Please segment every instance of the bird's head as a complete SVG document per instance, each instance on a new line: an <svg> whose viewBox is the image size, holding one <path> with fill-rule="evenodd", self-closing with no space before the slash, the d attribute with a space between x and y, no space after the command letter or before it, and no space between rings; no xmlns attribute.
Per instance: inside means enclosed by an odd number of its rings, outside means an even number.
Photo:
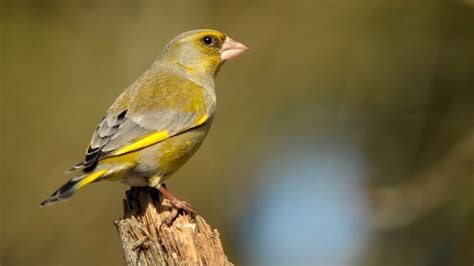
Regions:
<svg viewBox="0 0 474 266"><path fill-rule="evenodd" d="M195 30L186 32L179 35L172 40L168 44L162 52L159 59L163 63L176 65L182 68L190 74L215 76L223 62L234 58L249 49L246 46L232 39L222 32L206 29L201 30Z"/></svg>

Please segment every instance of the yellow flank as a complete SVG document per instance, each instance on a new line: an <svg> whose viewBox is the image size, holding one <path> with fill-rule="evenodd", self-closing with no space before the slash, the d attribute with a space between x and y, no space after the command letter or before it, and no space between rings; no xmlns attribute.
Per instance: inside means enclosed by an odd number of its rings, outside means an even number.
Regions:
<svg viewBox="0 0 474 266"><path fill-rule="evenodd" d="M160 172L163 176L160 182L165 180L173 173L179 169L194 153L199 147L208 131L210 124L205 124L200 127L196 127L193 129L180 134L166 140L157 145L156 157Z"/></svg>
<svg viewBox="0 0 474 266"><path fill-rule="evenodd" d="M107 157L103 159L101 159L99 164L101 165L108 164L117 164L121 165L125 167L129 167L135 165L137 161L139 156L138 151L134 151L136 152L130 152L119 156L115 156ZM116 171L115 167L114 169L113 168L114 172Z"/></svg>
<svg viewBox="0 0 474 266"><path fill-rule="evenodd" d="M108 170L109 169L103 169L89 175L81 180L77 185L78 186L77 189L79 189L88 184L95 181L98 178L105 174Z"/></svg>
<svg viewBox="0 0 474 266"><path fill-rule="evenodd" d="M120 149L112 154L112 156L117 156L149 146L169 137L169 133L165 130L166 131L161 131L150 134L139 140L135 142Z"/></svg>
<svg viewBox="0 0 474 266"><path fill-rule="evenodd" d="M100 161L99 165L105 165L111 169L108 174L105 180L110 180L108 181L117 180L121 180L127 177L127 175L129 172L138 162L141 151L134 151L136 152L131 152L118 156L107 157Z"/></svg>
<svg viewBox="0 0 474 266"><path fill-rule="evenodd" d="M207 113L206 115L205 113L203 116L196 121L196 126L197 126L201 125L207 121L208 117Z"/></svg>

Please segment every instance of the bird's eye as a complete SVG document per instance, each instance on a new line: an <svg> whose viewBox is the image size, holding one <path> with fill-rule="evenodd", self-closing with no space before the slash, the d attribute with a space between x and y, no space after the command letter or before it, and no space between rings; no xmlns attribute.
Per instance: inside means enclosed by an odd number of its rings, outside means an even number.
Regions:
<svg viewBox="0 0 474 266"><path fill-rule="evenodd" d="M211 46L215 44L216 41L214 37L210 36L204 36L206 37L202 38L202 40L201 40L203 44L207 46Z"/></svg>

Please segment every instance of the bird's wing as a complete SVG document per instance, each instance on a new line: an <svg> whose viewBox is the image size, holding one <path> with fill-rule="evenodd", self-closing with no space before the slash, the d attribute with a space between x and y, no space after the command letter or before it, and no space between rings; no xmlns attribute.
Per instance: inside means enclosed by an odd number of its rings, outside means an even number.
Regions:
<svg viewBox="0 0 474 266"><path fill-rule="evenodd" d="M108 157L122 155L157 143L163 140L203 124L213 115L210 106L214 104L206 95L202 87L188 80L175 76L164 76L146 81L142 79L141 83L146 85L132 86L114 103L94 132L84 160L74 166L69 170L82 169L89 171L94 169L99 160Z"/></svg>

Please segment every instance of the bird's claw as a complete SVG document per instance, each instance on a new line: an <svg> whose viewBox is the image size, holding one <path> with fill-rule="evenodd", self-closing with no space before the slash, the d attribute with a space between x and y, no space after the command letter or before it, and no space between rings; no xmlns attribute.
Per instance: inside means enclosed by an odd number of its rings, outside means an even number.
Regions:
<svg viewBox="0 0 474 266"><path fill-rule="evenodd" d="M171 226L174 221L175 221L177 217L180 212L185 212L189 214L192 218L196 218L196 213L192 208L190 204L185 201L181 201L176 199L170 201L172 206L171 211L167 218L166 218L164 222L167 226Z"/></svg>
<svg viewBox="0 0 474 266"><path fill-rule="evenodd" d="M164 220L164 224L171 226L172 224L175 220L180 212L185 212L189 214L192 218L196 218L196 213L192 208L190 204L185 201L182 201L177 198L169 192L164 184L161 185L159 189L160 193L162 194L164 198L169 200L171 204L171 211L168 217Z"/></svg>

